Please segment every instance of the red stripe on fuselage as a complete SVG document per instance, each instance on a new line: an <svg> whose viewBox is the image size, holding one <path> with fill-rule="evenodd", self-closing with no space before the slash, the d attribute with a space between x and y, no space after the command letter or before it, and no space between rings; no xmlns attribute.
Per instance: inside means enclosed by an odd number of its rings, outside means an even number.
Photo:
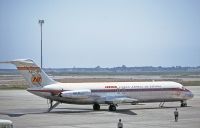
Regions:
<svg viewBox="0 0 200 128"><path fill-rule="evenodd" d="M27 91L34 92L46 92L54 94L54 95L59 94L63 91L67 91L65 90L29 90Z"/></svg>
<svg viewBox="0 0 200 128"><path fill-rule="evenodd" d="M148 91L185 91L179 88L151 88L145 89L147 88L143 89L102 89L92 90L92 92L130 92L145 91L145 92Z"/></svg>
<svg viewBox="0 0 200 128"><path fill-rule="evenodd" d="M18 70L40 70L40 68L38 67L17 67Z"/></svg>

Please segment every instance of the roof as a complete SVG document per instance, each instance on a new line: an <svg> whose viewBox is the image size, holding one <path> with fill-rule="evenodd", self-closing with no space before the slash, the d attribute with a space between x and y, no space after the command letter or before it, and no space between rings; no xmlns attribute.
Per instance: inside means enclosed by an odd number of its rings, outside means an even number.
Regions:
<svg viewBox="0 0 200 128"><path fill-rule="evenodd" d="M12 121L8 120L0 119L0 124L12 124Z"/></svg>

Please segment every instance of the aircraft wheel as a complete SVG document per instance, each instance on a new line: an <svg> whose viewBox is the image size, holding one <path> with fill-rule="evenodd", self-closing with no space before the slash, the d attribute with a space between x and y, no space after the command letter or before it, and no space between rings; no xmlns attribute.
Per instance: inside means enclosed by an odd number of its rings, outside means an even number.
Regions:
<svg viewBox="0 0 200 128"><path fill-rule="evenodd" d="M116 106L113 104L112 103L109 107L109 111L116 111Z"/></svg>
<svg viewBox="0 0 200 128"><path fill-rule="evenodd" d="M181 103L181 107L187 107L187 103Z"/></svg>
<svg viewBox="0 0 200 128"><path fill-rule="evenodd" d="M93 110L96 111L100 110L100 105L96 103L93 105Z"/></svg>
<svg viewBox="0 0 200 128"><path fill-rule="evenodd" d="M187 103L183 101L181 101L181 107L187 107Z"/></svg>

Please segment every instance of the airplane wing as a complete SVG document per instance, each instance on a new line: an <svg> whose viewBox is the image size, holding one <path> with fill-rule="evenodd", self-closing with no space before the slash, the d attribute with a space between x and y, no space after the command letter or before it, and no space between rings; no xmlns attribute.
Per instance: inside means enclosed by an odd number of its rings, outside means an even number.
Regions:
<svg viewBox="0 0 200 128"><path fill-rule="evenodd" d="M138 101L139 100L135 99L123 96L118 97L114 96L109 96L105 98L105 102L111 104L111 103L114 104L127 103L137 103Z"/></svg>

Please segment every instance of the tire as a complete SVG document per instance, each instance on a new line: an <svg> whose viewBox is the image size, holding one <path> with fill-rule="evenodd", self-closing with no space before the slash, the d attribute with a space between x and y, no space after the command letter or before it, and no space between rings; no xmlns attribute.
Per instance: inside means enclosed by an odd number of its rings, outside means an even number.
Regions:
<svg viewBox="0 0 200 128"><path fill-rule="evenodd" d="M116 106L112 104L112 105L109 106L109 111L116 111Z"/></svg>
<svg viewBox="0 0 200 128"><path fill-rule="evenodd" d="M100 109L100 105L98 104L94 104L93 107L94 112L95 111L99 111Z"/></svg>
<svg viewBox="0 0 200 128"><path fill-rule="evenodd" d="M187 103L183 103L182 102L181 107L187 107Z"/></svg>

